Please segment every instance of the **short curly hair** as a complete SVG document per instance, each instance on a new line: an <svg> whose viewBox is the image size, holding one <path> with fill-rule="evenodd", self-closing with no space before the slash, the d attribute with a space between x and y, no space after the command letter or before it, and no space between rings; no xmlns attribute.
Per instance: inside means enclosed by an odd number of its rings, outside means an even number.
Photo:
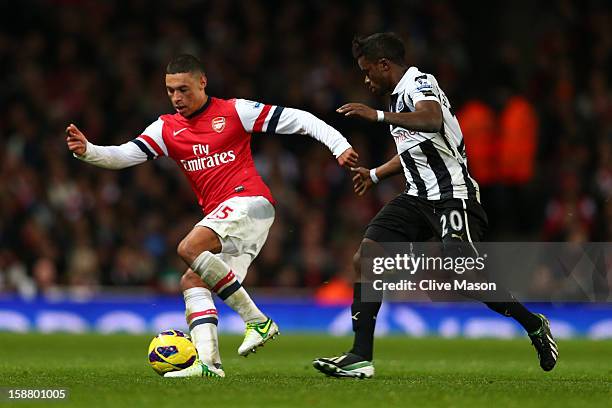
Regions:
<svg viewBox="0 0 612 408"><path fill-rule="evenodd" d="M391 32L377 33L363 37L356 37L353 39L352 46L353 57L357 59L363 56L368 60L373 62L383 58L385 58L399 65L405 65L405 48L403 43L399 36Z"/></svg>

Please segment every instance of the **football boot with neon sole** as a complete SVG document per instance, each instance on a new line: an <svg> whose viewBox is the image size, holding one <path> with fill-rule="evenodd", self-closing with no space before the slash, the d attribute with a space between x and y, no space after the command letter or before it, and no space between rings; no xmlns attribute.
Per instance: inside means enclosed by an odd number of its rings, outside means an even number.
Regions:
<svg viewBox="0 0 612 408"><path fill-rule="evenodd" d="M273 339L280 334L277 324L270 319L261 323L248 323L245 332L245 337L238 349L238 354L246 357L251 353L255 353L259 347L262 347L268 340Z"/></svg>
<svg viewBox="0 0 612 408"><path fill-rule="evenodd" d="M216 367L207 365L199 360L196 360L194 364L182 370L169 372L165 373L164 376L166 378L178 378L199 377L220 378L224 378L225 374L220 364Z"/></svg>

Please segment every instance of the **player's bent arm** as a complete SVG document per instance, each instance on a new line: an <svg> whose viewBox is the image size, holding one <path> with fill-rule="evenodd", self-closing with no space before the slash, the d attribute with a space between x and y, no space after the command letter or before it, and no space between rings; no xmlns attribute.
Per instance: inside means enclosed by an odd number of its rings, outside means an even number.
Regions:
<svg viewBox="0 0 612 408"><path fill-rule="evenodd" d="M82 155L73 154L78 159L96 166L109 169L122 169L136 165L146 161L148 157L135 142L131 141L118 146L98 146L88 141L85 153Z"/></svg>
<svg viewBox="0 0 612 408"><path fill-rule="evenodd" d="M241 99L237 99L235 103L236 110L239 116L245 130L250 133L255 132L260 132L282 134L303 134L308 135L324 144L329 148L336 158L340 157L347 149L351 148L350 143L335 129L320 119L308 112L297 109L264 104L257 102Z"/></svg>
<svg viewBox="0 0 612 408"><path fill-rule="evenodd" d="M395 155L394 157L382 165L372 170L375 174L370 173L371 177L373 176L377 178L377 180L382 180L401 173L403 172L403 169L399 155ZM375 182L379 182L374 180L373 180Z"/></svg>
<svg viewBox="0 0 612 408"><path fill-rule="evenodd" d="M414 112L384 112L384 122L395 126L399 126L409 130L424 132L439 132L443 124L443 116L440 104L436 101L430 100L424 100L416 103Z"/></svg>
<svg viewBox="0 0 612 408"><path fill-rule="evenodd" d="M337 130L312 114L308 112L292 108L285 108L280 117L276 132L280 134L305 134L324 144L329 148L333 155L337 158L351 146L345 137Z"/></svg>

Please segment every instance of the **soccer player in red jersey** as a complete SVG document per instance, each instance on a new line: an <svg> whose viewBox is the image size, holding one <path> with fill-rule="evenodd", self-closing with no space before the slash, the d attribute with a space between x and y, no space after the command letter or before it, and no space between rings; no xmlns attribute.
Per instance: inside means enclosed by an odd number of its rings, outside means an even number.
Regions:
<svg viewBox="0 0 612 408"><path fill-rule="evenodd" d="M122 169L167 155L176 162L190 182L205 215L178 245L177 252L189 267L180 280L186 306L186 313L191 335L200 358L193 366L179 371L166 373L165 377L224 377L218 348L217 329L217 312L212 297L212 291L242 317L246 325L245 338L237 352L244 357L279 333L278 325L261 312L241 285L250 264L262 248L274 219L274 199L256 169L251 154L250 143L251 133L306 134L326 145L334 155L341 166L356 166L358 156L344 137L335 129L308 112L240 99L225 100L208 96L206 92L207 79L200 61L192 55L179 55L167 65L165 80L167 92L176 113L163 115L144 130L140 136L119 146L99 146L92 144L74 124L67 126L67 146L78 159L103 168Z"/></svg>

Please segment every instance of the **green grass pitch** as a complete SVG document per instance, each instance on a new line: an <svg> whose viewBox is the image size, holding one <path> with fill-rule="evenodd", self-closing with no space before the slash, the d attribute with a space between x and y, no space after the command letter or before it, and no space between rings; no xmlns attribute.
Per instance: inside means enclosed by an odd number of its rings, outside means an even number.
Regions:
<svg viewBox="0 0 612 408"><path fill-rule="evenodd" d="M556 369L547 374L540 370L535 353L528 340L480 340L391 337L378 339L376 345L376 377L369 380L339 379L326 378L311 367L311 358L335 354L346 349L351 339L309 335L283 335L249 358L239 357L235 351L242 337L222 335L221 344L227 378L222 380L204 379L183 379L170 381L155 374L145 361L149 336L109 335L24 335L0 333L2 356L0 360L0 387L21 388L70 388L68 401L48 402L0 402L0 406L43 406L182 407L350 407L515 407L612 407L612 341L567 340L559 342L561 357Z"/></svg>

